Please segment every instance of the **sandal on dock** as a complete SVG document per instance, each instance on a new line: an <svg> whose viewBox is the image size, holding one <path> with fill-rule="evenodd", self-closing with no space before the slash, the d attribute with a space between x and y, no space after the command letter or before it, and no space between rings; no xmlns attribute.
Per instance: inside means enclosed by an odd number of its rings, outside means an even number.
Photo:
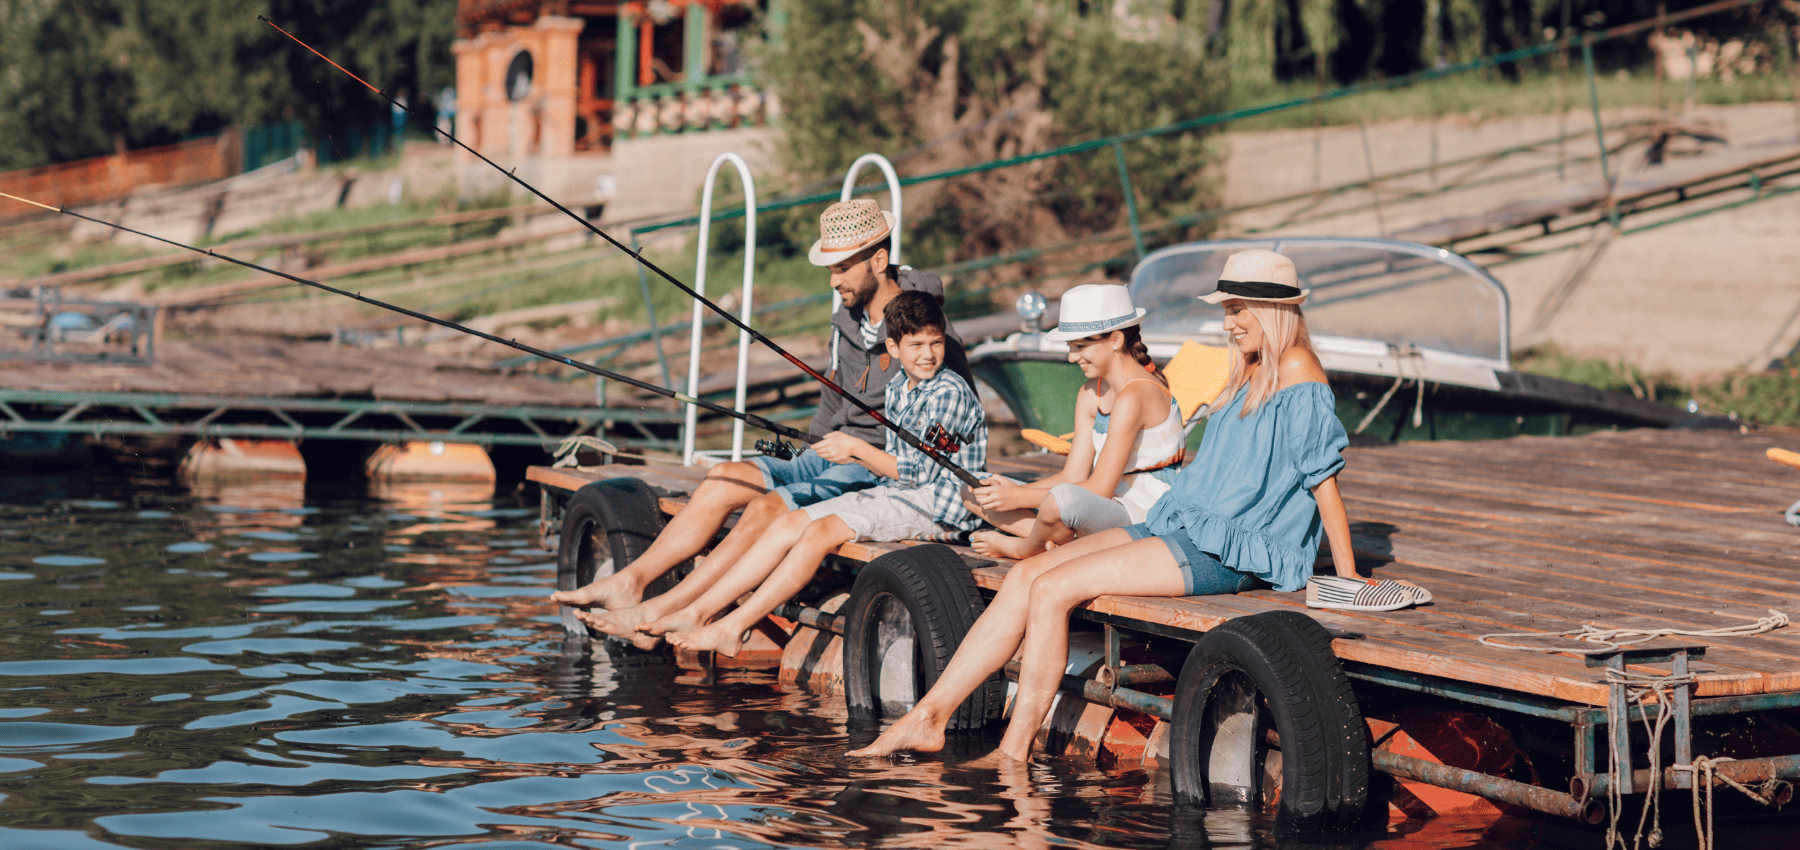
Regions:
<svg viewBox="0 0 1800 850"><path fill-rule="evenodd" d="M1337 576L1313 576L1308 583L1306 603L1308 607L1315 608L1366 611L1388 611L1432 602L1432 595L1423 588L1393 580L1360 579Z"/></svg>

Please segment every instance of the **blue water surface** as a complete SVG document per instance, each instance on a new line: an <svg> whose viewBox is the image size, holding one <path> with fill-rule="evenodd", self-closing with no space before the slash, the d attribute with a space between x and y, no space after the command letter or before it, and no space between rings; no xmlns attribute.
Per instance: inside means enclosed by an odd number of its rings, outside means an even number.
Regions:
<svg viewBox="0 0 1800 850"><path fill-rule="evenodd" d="M555 555L542 549L530 499L403 488L376 497L261 484L194 495L171 486L18 478L0 489L0 577L7 581L0 622L0 848L503 848L632 847L721 848L1108 847L1263 848L1287 846L1258 814L1173 808L1165 784L1139 770L1103 768L1073 759L1045 759L1012 774L957 766L993 743L939 757L850 762L841 755L876 731L847 723L841 698L778 684L774 671L722 671L711 677L676 666L668 655L564 643L555 610L544 599L555 584ZM1546 847L1537 831L1501 834L1444 823L1432 839L1412 827L1339 840L1331 847ZM1585 833L1567 846L1588 846L1598 839Z"/></svg>

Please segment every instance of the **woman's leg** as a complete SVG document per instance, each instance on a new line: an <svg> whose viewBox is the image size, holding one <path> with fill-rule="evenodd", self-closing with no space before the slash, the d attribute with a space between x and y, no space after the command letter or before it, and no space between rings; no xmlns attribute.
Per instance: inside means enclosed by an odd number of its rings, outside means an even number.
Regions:
<svg viewBox="0 0 1800 850"><path fill-rule="evenodd" d="M690 631L705 624L744 594L754 589L776 568L811 520L804 510L794 510L772 523L763 536L754 543L744 557L734 564L708 588L690 603L644 624L640 630L654 635Z"/></svg>
<svg viewBox="0 0 1800 850"><path fill-rule="evenodd" d="M827 554L857 535L838 516L827 516L809 523L775 569L747 600L715 622L689 631L671 633L668 638L672 645L696 651L714 651L734 658L741 649L741 637L777 607L790 599L810 582Z"/></svg>
<svg viewBox="0 0 1800 850"><path fill-rule="evenodd" d="M1023 637L1033 581L1037 576L1075 558L1129 542L1129 534L1119 529L1082 539L1013 565L1002 587L972 627L937 682L917 704L878 737L870 746L848 753L853 756L879 756L901 751L934 752L944 747L944 729L951 715L974 690L1012 658Z"/></svg>
<svg viewBox="0 0 1800 850"><path fill-rule="evenodd" d="M1039 576L1031 585L1019 686L1009 724L997 754L1020 761L1028 757L1033 740L1050 707L1067 665L1069 618L1074 608L1100 595L1153 596L1170 597L1186 595L1186 578L1174 555L1161 539L1151 537L1097 551L1065 562ZM1085 540L1122 535L1124 531L1109 531Z"/></svg>

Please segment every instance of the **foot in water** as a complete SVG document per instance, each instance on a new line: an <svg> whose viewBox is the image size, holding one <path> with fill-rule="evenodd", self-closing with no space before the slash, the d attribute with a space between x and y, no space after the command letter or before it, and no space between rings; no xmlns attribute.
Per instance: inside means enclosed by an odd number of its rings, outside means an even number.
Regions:
<svg viewBox="0 0 1800 850"><path fill-rule="evenodd" d="M958 768L973 769L991 769L1003 771L1015 770L1026 765L1026 762L1014 758L997 749L982 757L959 764Z"/></svg>
<svg viewBox="0 0 1800 850"><path fill-rule="evenodd" d="M642 601L642 588L623 573L615 573L598 579L578 589L567 591L556 591L551 594L551 601L572 606L591 606L609 609L624 608L637 605Z"/></svg>
<svg viewBox="0 0 1800 850"><path fill-rule="evenodd" d="M665 636L671 644L677 647L697 652L710 651L729 657L735 657L742 649L742 632L726 625L721 621L697 629L670 632Z"/></svg>
<svg viewBox="0 0 1800 850"><path fill-rule="evenodd" d="M916 717L911 712L898 720L886 730L870 745L847 753L851 757L882 757L901 752L933 753L942 750L945 744L945 735L943 725L923 717Z"/></svg>
<svg viewBox="0 0 1800 850"><path fill-rule="evenodd" d="M625 639L639 649L647 650L655 648L661 641L660 637L642 633L634 627L623 627L613 617L622 612L599 612L582 609L575 609L575 616L591 628L609 635Z"/></svg>
<svg viewBox="0 0 1800 850"><path fill-rule="evenodd" d="M978 554L985 556L1021 560L1044 551L1035 546L1029 539L1017 537L994 530L977 531L971 535L972 546Z"/></svg>

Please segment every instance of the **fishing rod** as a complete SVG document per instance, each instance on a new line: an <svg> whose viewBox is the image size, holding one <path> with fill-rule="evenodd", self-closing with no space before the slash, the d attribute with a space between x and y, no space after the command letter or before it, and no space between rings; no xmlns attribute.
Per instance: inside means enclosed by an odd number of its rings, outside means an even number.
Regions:
<svg viewBox="0 0 1800 850"><path fill-rule="evenodd" d="M583 216L577 214L516 175L516 169L507 169L467 145L433 122L431 126L435 132L497 170L528 191L579 223L604 240L714 312L830 390L834 392L972 488L984 486L981 480L946 457L940 450L955 452L956 440L944 436L940 428L935 446L894 422L743 321L642 256L642 249L632 250ZM398 109L424 120L425 116L359 77L263 15L257 15L259 20L372 91Z"/></svg>
<svg viewBox="0 0 1800 850"><path fill-rule="evenodd" d="M471 335L687 404L736 418L777 435L777 440L771 444L758 440L757 448L778 456L785 450L781 437L803 441L809 444L818 442L821 438L749 413L743 412L528 345L471 328L452 321L402 307L209 250L186 244L76 212L65 207L59 208L0 192L2 197L126 232L346 297L422 321Z"/></svg>

